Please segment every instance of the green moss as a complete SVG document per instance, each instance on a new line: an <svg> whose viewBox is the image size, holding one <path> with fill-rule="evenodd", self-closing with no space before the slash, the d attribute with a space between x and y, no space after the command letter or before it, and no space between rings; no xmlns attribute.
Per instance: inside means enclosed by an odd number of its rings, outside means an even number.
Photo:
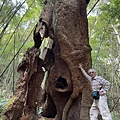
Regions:
<svg viewBox="0 0 120 120"><path fill-rule="evenodd" d="M8 110L13 103L17 98L16 96L13 96L9 101L4 104L0 115L0 120L4 120L4 115L3 115L6 110Z"/></svg>

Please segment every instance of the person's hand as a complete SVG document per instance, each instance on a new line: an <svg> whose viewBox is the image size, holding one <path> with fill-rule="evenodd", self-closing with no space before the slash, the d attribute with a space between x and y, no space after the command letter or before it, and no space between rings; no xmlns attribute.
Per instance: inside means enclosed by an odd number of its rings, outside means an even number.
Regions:
<svg viewBox="0 0 120 120"><path fill-rule="evenodd" d="M102 95L106 94L102 91L99 92L100 96L104 96Z"/></svg>
<svg viewBox="0 0 120 120"><path fill-rule="evenodd" d="M78 68L82 69L80 68L82 68L82 64L80 62L78 65Z"/></svg>

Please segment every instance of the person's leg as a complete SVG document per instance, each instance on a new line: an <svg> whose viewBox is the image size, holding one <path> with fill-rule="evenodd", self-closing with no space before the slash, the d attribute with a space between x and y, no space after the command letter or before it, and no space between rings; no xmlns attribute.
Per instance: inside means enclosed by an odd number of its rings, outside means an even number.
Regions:
<svg viewBox="0 0 120 120"><path fill-rule="evenodd" d="M97 106L97 102L99 101L95 101L95 99L90 109L90 120L98 120L98 115L99 111Z"/></svg>
<svg viewBox="0 0 120 120"><path fill-rule="evenodd" d="M105 96L101 96L103 97L100 97L98 105L99 110L103 120L112 120L111 114L108 107L107 101L107 97Z"/></svg>

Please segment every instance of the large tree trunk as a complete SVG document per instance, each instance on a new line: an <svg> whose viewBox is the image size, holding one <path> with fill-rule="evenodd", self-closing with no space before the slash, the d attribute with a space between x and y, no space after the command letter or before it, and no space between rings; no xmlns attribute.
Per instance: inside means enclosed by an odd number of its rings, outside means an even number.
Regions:
<svg viewBox="0 0 120 120"><path fill-rule="evenodd" d="M51 70L50 76L54 76L53 77L49 77L53 80L54 78L58 78L61 76L66 79L67 83L70 81L72 82L73 89L68 100L64 102L65 106L60 112L59 107L58 108L59 112L56 116L56 119L56 120L61 118L61 116L57 116L58 115L62 113L62 120L66 120L67 117L69 119L68 120L72 119L89 120L89 110L91 103L91 86L81 73L78 68L78 63L82 63L84 68L87 70L91 67L91 53L90 55L91 50L88 39L88 25L86 13L86 1L84 0L58 0L60 1L56 2L55 7L53 13L53 18L54 22L53 26L54 32L56 38L55 41L57 41L59 45L59 51L58 50L58 45L55 46L54 50L53 50L55 54L59 52L61 54L60 55L59 59L55 56L55 61L56 61ZM62 65L60 61L57 65L57 62L61 60L58 60L61 59L65 62L66 66L64 65L64 68L60 69L63 67L63 63ZM56 106L61 106L61 103L57 101ZM54 73L54 70L58 71L58 73ZM70 71L69 75L65 74L69 71ZM78 94L82 92L81 96ZM68 70L64 69L67 67ZM73 101L75 100L76 102Z"/></svg>
<svg viewBox="0 0 120 120"><path fill-rule="evenodd" d="M78 63L82 63L85 70L87 71L91 66L91 48L89 44L88 33L88 24L86 12L86 0L58 0L55 2L47 3L44 8L40 16L39 21L36 27L34 35L35 47L32 49L38 48L41 44L41 38L39 34L39 31L41 27L41 23L45 24L47 31L44 37L50 37L50 41L54 42L52 46L45 53L43 61L37 56L37 61L31 62L28 65L32 64L31 69L30 67L25 80L22 76L20 82L25 81L26 89L22 84L21 88L26 92L19 94L19 97L23 95L24 100L21 104L17 98L17 104L13 105L5 113L8 119L9 120L36 120L38 119L36 111L37 107L43 103L43 111L40 116L44 118L38 118L41 120L45 119L52 120L89 120L89 111L91 104L91 87L90 82L86 79L78 68ZM48 71L48 75L45 84L45 88L41 90L41 84L43 79L43 75L42 66ZM33 61L30 53L36 52L33 50L29 50L28 59L24 59L26 60ZM26 66L25 68L19 67L23 75L28 68ZM15 114L18 107L20 112L17 116ZM17 87L17 93L19 93L21 87ZM41 96L43 91L44 94L43 99ZM20 103L22 107L20 110ZM35 66L32 66L34 62ZM32 69L37 70L33 71ZM16 105L19 104L19 106ZM44 102L43 100L44 97Z"/></svg>

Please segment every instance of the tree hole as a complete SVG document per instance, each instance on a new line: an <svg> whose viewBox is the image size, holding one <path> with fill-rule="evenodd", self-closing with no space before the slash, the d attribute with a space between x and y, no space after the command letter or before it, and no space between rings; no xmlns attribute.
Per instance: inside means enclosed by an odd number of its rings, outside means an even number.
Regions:
<svg viewBox="0 0 120 120"><path fill-rule="evenodd" d="M66 79L62 77L59 77L56 82L55 87L57 88L64 89L68 87L68 85Z"/></svg>

